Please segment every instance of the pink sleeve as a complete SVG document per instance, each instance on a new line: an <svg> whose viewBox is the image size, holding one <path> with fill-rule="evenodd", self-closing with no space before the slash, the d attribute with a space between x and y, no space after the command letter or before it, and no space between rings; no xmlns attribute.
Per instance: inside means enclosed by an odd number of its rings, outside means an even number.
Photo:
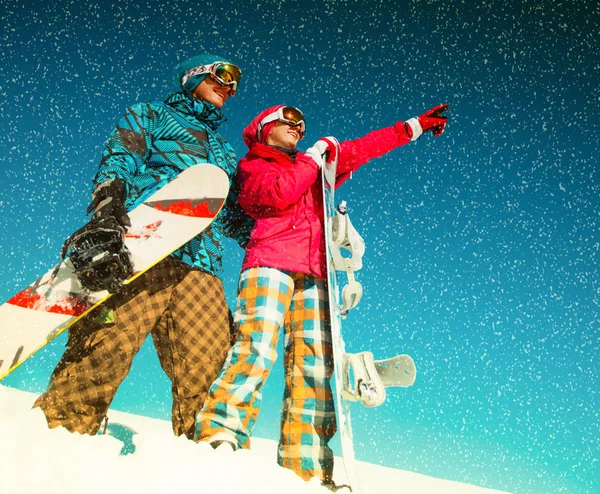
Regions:
<svg viewBox="0 0 600 494"><path fill-rule="evenodd" d="M406 131L403 122L399 122L392 126L370 132L361 138L349 141L345 141L340 144L340 154L337 171L337 187L349 177L351 173L370 160L381 156L411 141Z"/></svg>
<svg viewBox="0 0 600 494"><path fill-rule="evenodd" d="M239 202L243 209L249 213L267 207L277 210L283 210L296 203L314 182L317 178L319 168L313 160L302 152L297 155L295 166L286 167L260 159L240 162L238 175L240 187Z"/></svg>

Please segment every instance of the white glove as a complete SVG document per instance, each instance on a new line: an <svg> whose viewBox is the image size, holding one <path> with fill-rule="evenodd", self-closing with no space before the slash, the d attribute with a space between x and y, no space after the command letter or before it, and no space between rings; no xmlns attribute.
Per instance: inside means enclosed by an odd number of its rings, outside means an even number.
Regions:
<svg viewBox="0 0 600 494"><path fill-rule="evenodd" d="M330 163L338 158L340 144L335 137L326 137L319 140L310 148L306 152L317 164L321 168L326 162ZM327 159L324 158L328 152Z"/></svg>

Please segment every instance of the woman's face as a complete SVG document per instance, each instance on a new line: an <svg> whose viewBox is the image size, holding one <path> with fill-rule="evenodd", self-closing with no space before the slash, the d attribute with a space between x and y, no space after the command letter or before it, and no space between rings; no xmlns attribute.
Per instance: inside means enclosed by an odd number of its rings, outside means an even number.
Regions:
<svg viewBox="0 0 600 494"><path fill-rule="evenodd" d="M293 149L295 147L300 138L300 125L292 126L283 122L277 121L270 132L266 142L269 145Z"/></svg>

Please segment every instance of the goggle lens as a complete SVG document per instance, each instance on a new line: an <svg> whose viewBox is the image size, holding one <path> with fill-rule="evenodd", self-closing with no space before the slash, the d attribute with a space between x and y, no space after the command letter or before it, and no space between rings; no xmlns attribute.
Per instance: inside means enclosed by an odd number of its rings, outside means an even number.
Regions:
<svg viewBox="0 0 600 494"><path fill-rule="evenodd" d="M288 125L296 127L296 126L300 126L299 133L300 140L305 136L305 126L304 117L301 111L293 107L283 107L262 119L259 123L257 129L257 139L260 141L261 132L264 126L269 123L277 120Z"/></svg>
<svg viewBox="0 0 600 494"><path fill-rule="evenodd" d="M241 73L240 69L236 66L231 64L218 64L214 70L214 74L223 84L228 85L236 83L236 86L239 85L241 78Z"/></svg>
<svg viewBox="0 0 600 494"><path fill-rule="evenodd" d="M290 107L284 107L282 110L283 117L289 123L297 125L304 121L304 118L302 112L296 108Z"/></svg>

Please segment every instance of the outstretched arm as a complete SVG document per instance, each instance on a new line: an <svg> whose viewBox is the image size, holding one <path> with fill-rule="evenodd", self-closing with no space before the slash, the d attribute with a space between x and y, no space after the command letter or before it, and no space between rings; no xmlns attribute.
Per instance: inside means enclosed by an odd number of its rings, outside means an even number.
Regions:
<svg viewBox="0 0 600 494"><path fill-rule="evenodd" d="M325 150L328 154L328 163L338 156L338 164L337 171L338 177L337 182L338 186L349 177L351 173L370 160L381 156L401 146L419 138L424 132L431 131L436 137L442 134L448 118L442 115L448 108L447 103L435 107L418 117L409 119L405 122L399 121L393 126L373 131L358 139L343 142L339 145L334 138L323 138Z"/></svg>

